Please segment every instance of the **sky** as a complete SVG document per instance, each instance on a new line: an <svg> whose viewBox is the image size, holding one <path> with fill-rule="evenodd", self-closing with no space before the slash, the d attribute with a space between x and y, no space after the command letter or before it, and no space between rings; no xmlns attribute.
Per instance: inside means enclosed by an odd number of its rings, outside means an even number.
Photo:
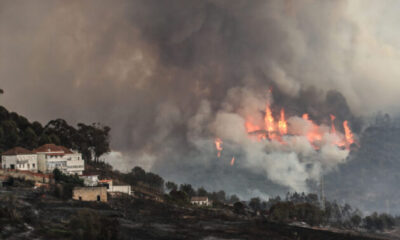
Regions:
<svg viewBox="0 0 400 240"><path fill-rule="evenodd" d="M400 32L398 28L400 3L396 1L344 1L289 0L281 1L208 0L202 1L172 0L164 1L149 0L85 1L6 1L0 1L0 86L6 93L0 97L0 104L29 118L43 123L56 118L65 118L70 124L100 122L112 128L111 142L113 153L108 157L116 169L127 170L137 165L156 172L168 179L216 188L224 188L244 194L250 192L269 194L260 187L266 180L296 190L305 190L304 182L309 178L316 179L320 173L346 158L346 154L336 149L325 149L329 154L321 156L304 146L293 149L274 149L272 145L250 146L240 127L246 114L264 110L266 101L288 109L288 117L295 117L304 112L310 112L321 124L326 123L327 110L339 115L340 120L350 120L353 128L357 128L357 118L368 116L379 111L397 114L400 103ZM233 171L215 159L214 137L225 136L228 159L236 155L238 164ZM321 164L310 173L300 156L305 148L311 159L329 156L335 159L333 164ZM287 172L286 166L296 166L292 175ZM285 164L279 166L272 159L282 159ZM273 97L267 96L271 88ZM278 176L272 174L280 169Z"/></svg>

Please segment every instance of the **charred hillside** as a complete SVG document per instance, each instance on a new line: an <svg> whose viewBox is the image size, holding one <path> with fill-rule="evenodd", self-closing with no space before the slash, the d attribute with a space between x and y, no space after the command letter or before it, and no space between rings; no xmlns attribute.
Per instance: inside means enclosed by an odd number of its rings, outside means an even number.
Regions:
<svg viewBox="0 0 400 240"><path fill-rule="evenodd" d="M114 198L107 203L95 202L64 201L42 192L24 188L13 188L1 191L0 204L0 232L1 239L87 239L167 239L271 239L282 240L297 239L320 240L340 239L344 240L357 239L371 240L376 239L390 239L385 237L367 233L362 234L337 230L333 231L292 226L286 224L270 222L264 219L247 217L238 215L227 209L216 209L183 207L172 204L156 202L151 200L133 200L129 198Z"/></svg>

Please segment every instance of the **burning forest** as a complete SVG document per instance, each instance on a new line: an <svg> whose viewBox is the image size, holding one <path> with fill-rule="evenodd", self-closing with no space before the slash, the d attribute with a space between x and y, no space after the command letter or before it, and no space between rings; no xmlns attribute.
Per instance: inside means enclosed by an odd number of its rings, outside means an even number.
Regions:
<svg viewBox="0 0 400 240"><path fill-rule="evenodd" d="M357 145L355 136L349 126L348 120L338 121L333 113L320 119L328 124L318 124L306 113L301 114L301 117L295 114L287 114L285 108L273 103L273 96L270 90L265 97L265 104L263 108L250 110L245 106L236 113L219 112L215 121L215 131L219 133L215 139L215 151L218 159L227 159L232 156L232 151L242 156L238 161L234 156L228 160L231 167L236 164L258 170L263 169L270 178L278 184L282 184L296 191L308 191L307 181L312 180L316 181L339 164L345 162L351 148ZM228 124L231 129L225 129ZM344 129L342 132L336 129ZM244 98L243 103L248 101Z"/></svg>

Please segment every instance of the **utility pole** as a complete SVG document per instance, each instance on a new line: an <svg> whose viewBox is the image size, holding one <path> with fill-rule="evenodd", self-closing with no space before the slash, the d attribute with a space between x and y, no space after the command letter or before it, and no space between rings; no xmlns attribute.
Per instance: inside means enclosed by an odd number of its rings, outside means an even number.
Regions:
<svg viewBox="0 0 400 240"><path fill-rule="evenodd" d="M322 210L325 210L325 202L326 200L325 196L324 181L323 175L321 173L320 180L320 203Z"/></svg>

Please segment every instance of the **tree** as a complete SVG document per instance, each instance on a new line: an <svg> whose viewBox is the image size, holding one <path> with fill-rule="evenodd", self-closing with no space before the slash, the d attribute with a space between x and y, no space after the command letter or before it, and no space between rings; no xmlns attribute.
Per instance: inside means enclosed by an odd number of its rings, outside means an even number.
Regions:
<svg viewBox="0 0 400 240"><path fill-rule="evenodd" d="M14 121L10 120L5 120L7 121L2 121L0 126L3 130L4 136L4 140L5 148L8 149L12 148L19 145L20 140L19 131L17 124Z"/></svg>
<svg viewBox="0 0 400 240"><path fill-rule="evenodd" d="M229 200L230 203L235 203L240 201L239 197L237 195L233 194L233 196L232 194Z"/></svg>
<svg viewBox="0 0 400 240"><path fill-rule="evenodd" d="M135 166L131 171L131 173L135 178L138 181L145 181L145 178L146 174L145 170L138 166Z"/></svg>
<svg viewBox="0 0 400 240"><path fill-rule="evenodd" d="M173 202L180 204L188 204L190 201L189 197L186 193L186 192L179 190L180 191L174 190L172 190L169 194L170 197Z"/></svg>
<svg viewBox="0 0 400 240"><path fill-rule="evenodd" d="M57 168L56 167L53 171L53 175L55 180L58 185L55 190L55 195L58 197L66 199L70 199L72 196L73 188L77 186L83 186L83 180L78 177L80 176L76 175L67 175L63 173Z"/></svg>
<svg viewBox="0 0 400 240"><path fill-rule="evenodd" d="M255 211L260 210L261 208L261 201L259 197L255 197L257 198L251 198L250 202L249 203L250 208L251 208Z"/></svg>
<svg viewBox="0 0 400 240"><path fill-rule="evenodd" d="M37 136L40 136L42 134L43 130L43 126L41 125L42 124L36 121L34 121L31 125L30 127L32 128Z"/></svg>
<svg viewBox="0 0 400 240"><path fill-rule="evenodd" d="M314 205L318 205L319 204L318 195L313 193L308 193L310 194L306 195L306 202Z"/></svg>
<svg viewBox="0 0 400 240"><path fill-rule="evenodd" d="M145 182L151 187L158 190L159 191L163 192L164 180L159 175L149 172L147 172L145 176Z"/></svg>
<svg viewBox="0 0 400 240"><path fill-rule="evenodd" d="M92 161L94 156L94 161L97 162L99 158L102 154L108 153L110 150L109 141L110 141L109 137L109 133L111 129L109 127L100 125L99 123L95 123L91 125L86 125L82 123L78 123L78 133L76 137L76 143L79 149L87 160Z"/></svg>
<svg viewBox="0 0 400 240"><path fill-rule="evenodd" d="M295 205L295 210L293 214L292 212L292 216L301 221L303 221L313 226L313 225L317 225L322 223L323 217L323 211L319 209L320 208L316 206L309 203L302 203Z"/></svg>
<svg viewBox="0 0 400 240"><path fill-rule="evenodd" d="M53 171L53 176L55 181L58 182L62 181L63 173L57 168L56 167Z"/></svg>
<svg viewBox="0 0 400 240"><path fill-rule="evenodd" d="M208 193L203 187L199 187L201 188L198 188L197 192L197 196L201 196L204 197L208 195Z"/></svg>
<svg viewBox="0 0 400 240"><path fill-rule="evenodd" d="M165 185L168 191L177 190L178 188L177 184L173 182L169 181L168 181Z"/></svg>
<svg viewBox="0 0 400 240"><path fill-rule="evenodd" d="M353 215L350 219L350 223L351 221L352 226L356 228L359 227L362 221L362 219L360 215L354 214L356 215Z"/></svg>
<svg viewBox="0 0 400 240"><path fill-rule="evenodd" d="M52 120L48 122L43 131L48 135L56 135L58 138L59 144L68 148L77 149L78 147L75 141L78 133L76 129L68 124L64 119L55 119L57 120Z"/></svg>
<svg viewBox="0 0 400 240"><path fill-rule="evenodd" d="M221 191L218 191L216 197L217 197L217 201L223 202L222 203L226 201L226 194L223 190L219 190Z"/></svg>
<svg viewBox="0 0 400 240"><path fill-rule="evenodd" d="M245 206L244 204L240 202L236 202L235 204L234 202L233 209L234 207L234 212L237 214L244 214L245 212Z"/></svg>
<svg viewBox="0 0 400 240"><path fill-rule="evenodd" d="M21 140L22 144L21 145L26 148L31 149L38 147L39 139L36 134L34 130L30 127L27 127L23 133L22 142Z"/></svg>
<svg viewBox="0 0 400 240"><path fill-rule="evenodd" d="M180 191L181 191L185 192L188 196L190 198L195 195L195 191L192 187L191 184L181 184L180 187Z"/></svg>
<svg viewBox="0 0 400 240"><path fill-rule="evenodd" d="M292 214L291 214L294 210L294 204L291 202L279 202L270 207L270 214L268 218L274 221L282 222L286 221L290 219Z"/></svg>

